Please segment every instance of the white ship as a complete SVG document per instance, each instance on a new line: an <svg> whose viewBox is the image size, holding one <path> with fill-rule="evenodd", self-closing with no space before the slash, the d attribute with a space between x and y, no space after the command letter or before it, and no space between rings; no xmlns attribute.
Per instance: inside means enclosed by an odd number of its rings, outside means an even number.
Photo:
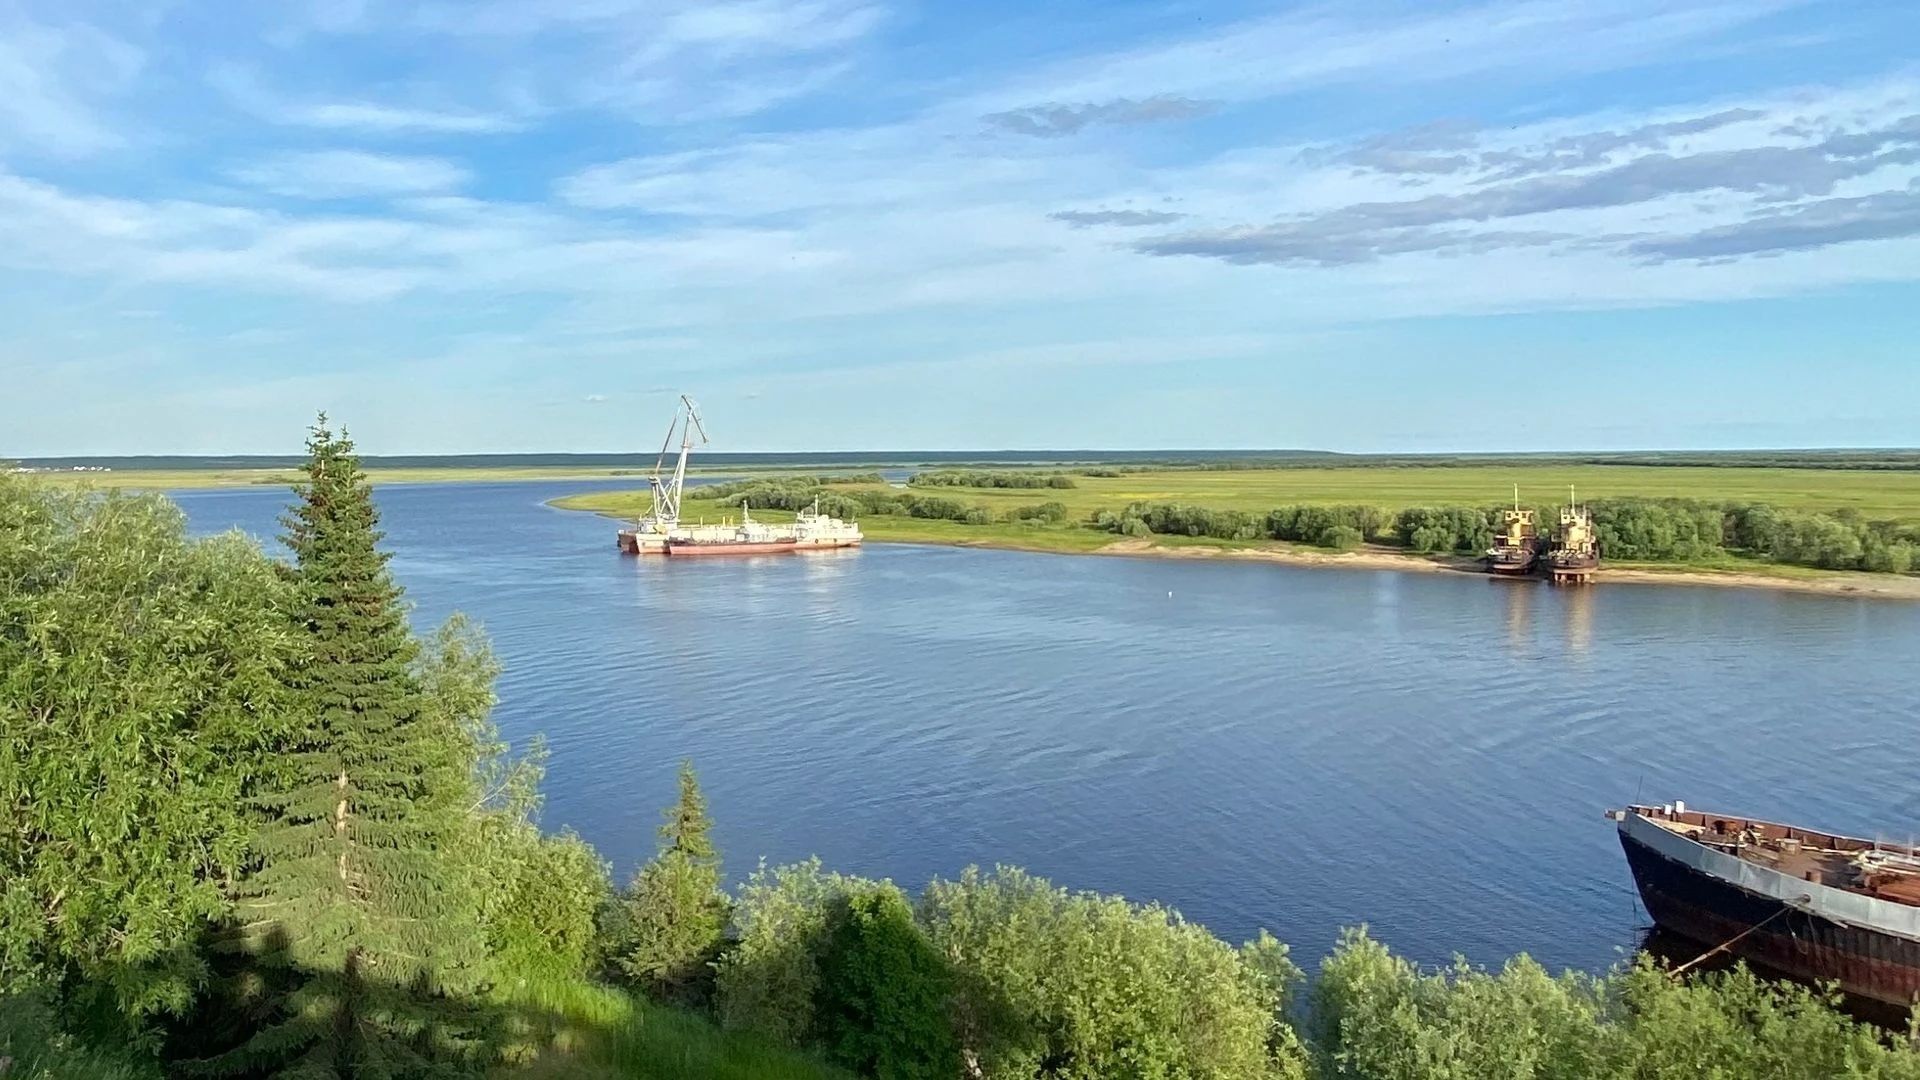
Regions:
<svg viewBox="0 0 1920 1080"><path fill-rule="evenodd" d="M864 539L857 524L821 513L817 497L811 508L800 511L791 525L775 525L754 521L744 503L740 523L684 525L680 518L686 468L696 431L703 443L708 439L693 401L684 394L649 482L652 496L649 511L616 536L622 553L678 555L763 554L855 547ZM671 478L663 478L661 473L676 430L682 433L680 452Z"/></svg>

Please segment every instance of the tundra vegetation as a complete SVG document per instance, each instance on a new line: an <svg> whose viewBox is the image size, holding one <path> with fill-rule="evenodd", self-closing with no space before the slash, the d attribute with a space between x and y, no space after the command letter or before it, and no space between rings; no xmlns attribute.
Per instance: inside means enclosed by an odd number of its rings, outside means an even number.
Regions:
<svg viewBox="0 0 1920 1080"><path fill-rule="evenodd" d="M972 868L914 887L837 873L816 861L755 868L730 889L696 772L682 762L655 856L617 889L606 864L581 837L539 828L541 747L511 752L489 720L498 666L480 629L458 618L424 635L410 629L353 445L321 420L275 558L241 535L194 538L166 498L92 492L0 475L0 1076L7 1080L146 1080L166 1076L267 1078L590 1077L1099 1079L1144 1078L1439 1080L1443 1078L1920 1077L1920 1058L1907 1039L1854 1023L1822 992L1764 982L1741 970L1677 977L1644 958L1607 973L1553 975L1522 956L1497 969L1419 969L1354 929L1320 962L1311 989L1286 945L1264 931L1237 947L1161 905L1071 891L1012 867ZM1151 508L1125 518L1159 527L1346 540L1406 528L1437 546L1474 542L1472 519L1311 507L1219 518ZM1710 518L1674 509L1645 526L1646 543L1697 543ZM1757 535L1798 537L1799 524L1750 513L1739 519ZM1027 528L1065 524L1049 509Z"/></svg>
<svg viewBox="0 0 1920 1080"><path fill-rule="evenodd" d="M1920 473L1903 457L1876 462L1848 457L1821 471L1809 460L1786 466L1676 464L1465 466L1226 467L1226 463L1177 470L1087 467L1075 473L944 471L915 474L904 488L862 478L785 474L690 488L684 512L713 519L744 505L768 518L812 506L854 520L875 540L975 544L1085 552L1125 539L1142 546L1252 547L1290 545L1337 552L1364 549L1428 557L1478 557L1490 547L1502 504L1485 496L1512 489L1516 476L1529 492L1564 492L1570 482L1591 512L1608 563L1762 571L1797 568L1901 574L1920 569ZM628 516L645 510L645 493L597 493L556 500L560 506ZM1555 527L1563 501L1531 501L1545 533Z"/></svg>

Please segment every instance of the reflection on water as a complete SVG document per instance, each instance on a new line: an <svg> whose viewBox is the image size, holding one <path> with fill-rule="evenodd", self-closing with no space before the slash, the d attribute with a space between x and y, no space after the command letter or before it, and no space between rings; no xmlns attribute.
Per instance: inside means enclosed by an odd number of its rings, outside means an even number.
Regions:
<svg viewBox="0 0 1920 1080"><path fill-rule="evenodd" d="M1508 644L1514 651L1532 648L1531 620L1536 596L1535 582L1494 578L1490 582L1505 595L1505 609Z"/></svg>
<svg viewBox="0 0 1920 1080"><path fill-rule="evenodd" d="M547 509L541 499L613 483L388 486L378 492L397 572L426 625L461 607L482 620L505 664L497 718L510 738L550 737L545 824L576 827L625 873L652 850L658 809L672 801L675 762L691 756L702 770L731 872L818 855L837 868L914 885L973 863L1016 862L1069 885L1167 902L1234 941L1265 925L1312 958L1346 925L1367 922L1382 940L1426 963L1459 953L1484 964L1524 949L1551 967L1604 968L1639 940L1629 875L1602 810L1633 798L1674 799L1856 834L1902 836L1920 825L1920 762L1900 750L1920 740L1911 658L1920 652L1920 605L1668 586L1558 590L1470 575L1347 571L1228 561L1083 558L903 545L743 559L622 558L607 520ZM196 529L273 532L283 492L193 492L180 497Z"/></svg>
<svg viewBox="0 0 1920 1080"><path fill-rule="evenodd" d="M1591 643L1594 596L1595 590L1589 586L1573 586L1556 590L1556 594L1564 606L1566 619L1566 639L1569 652L1575 655L1586 654Z"/></svg>

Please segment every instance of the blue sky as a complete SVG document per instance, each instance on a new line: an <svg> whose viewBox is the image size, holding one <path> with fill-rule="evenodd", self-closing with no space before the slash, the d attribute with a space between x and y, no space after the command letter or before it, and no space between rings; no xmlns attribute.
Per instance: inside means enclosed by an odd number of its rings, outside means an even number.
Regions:
<svg viewBox="0 0 1920 1080"><path fill-rule="evenodd" d="M676 392L700 399L720 450L1291 447L1381 451L1920 445L1920 5L1907 0L1547 0L1483 3L933 3L892 0L294 0L283 3L0 0L0 455L291 452L315 409L328 408L371 453L645 449L664 428Z"/></svg>

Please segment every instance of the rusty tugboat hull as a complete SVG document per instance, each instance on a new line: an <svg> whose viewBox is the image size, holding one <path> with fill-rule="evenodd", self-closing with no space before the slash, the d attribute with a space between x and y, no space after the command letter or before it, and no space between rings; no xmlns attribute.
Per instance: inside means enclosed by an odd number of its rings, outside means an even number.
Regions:
<svg viewBox="0 0 1920 1080"><path fill-rule="evenodd" d="M1538 568L1538 554L1536 550L1530 547L1496 549L1488 554L1488 571L1495 576L1516 578L1532 576Z"/></svg>
<svg viewBox="0 0 1920 1080"><path fill-rule="evenodd" d="M1848 994L1905 1008L1920 997L1920 855L1908 847L1889 848L1871 841L1816 832L1772 822L1696 812L1676 803L1610 811L1642 902L1658 927L1700 945L1704 953L1724 951L1760 967L1813 983L1835 983Z"/></svg>

